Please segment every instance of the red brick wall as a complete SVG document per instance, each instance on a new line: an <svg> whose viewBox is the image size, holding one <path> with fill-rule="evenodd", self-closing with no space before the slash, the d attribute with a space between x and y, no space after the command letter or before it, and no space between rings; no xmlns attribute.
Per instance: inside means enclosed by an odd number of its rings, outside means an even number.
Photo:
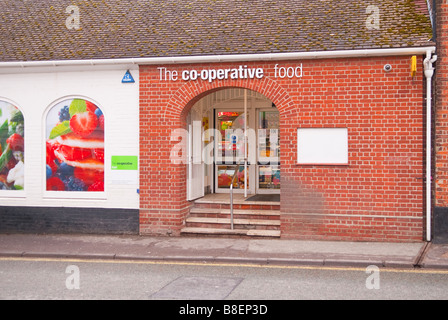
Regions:
<svg viewBox="0 0 448 320"><path fill-rule="evenodd" d="M448 11L448 2L445 0L436 0L436 37L437 47L436 52L438 59L435 65L434 89L433 118L433 128L432 133L434 137L432 155L433 153L433 170L432 174L433 192L432 230L432 241L435 243L448 243L448 85Z"/></svg>
<svg viewBox="0 0 448 320"><path fill-rule="evenodd" d="M435 125L435 159L436 163L435 170L435 207L448 207L448 117L448 37L448 1L438 0L437 9L437 53L438 59L436 65L436 102Z"/></svg>
<svg viewBox="0 0 448 320"><path fill-rule="evenodd" d="M140 142L140 195L141 199L140 230L142 234L178 234L190 206L186 199L186 165L172 164L169 157L171 148L178 142L170 142L171 130L185 127L186 115L195 101L214 90L229 87L243 87L260 92L272 100L280 111L281 161L281 203L282 237L304 239L391 241L421 241L423 236L424 188L423 182L424 172L424 81L420 71L414 80L409 75L410 57L310 60L287 62L259 62L227 64L164 66L171 70L214 68L237 67L241 65L264 68L264 78L248 80L182 81L159 81L159 66L142 66L140 70ZM299 128L347 127L349 134L349 166L297 165L297 129ZM274 66L295 66L303 62L303 77L298 79L274 79ZM390 73L385 73L382 68L387 62L394 67Z"/></svg>

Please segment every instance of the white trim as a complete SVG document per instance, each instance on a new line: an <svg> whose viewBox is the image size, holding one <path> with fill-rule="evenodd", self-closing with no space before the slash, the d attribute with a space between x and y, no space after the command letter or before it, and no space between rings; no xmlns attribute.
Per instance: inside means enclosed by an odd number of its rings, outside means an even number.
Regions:
<svg viewBox="0 0 448 320"><path fill-rule="evenodd" d="M425 55L429 51L434 53L436 49L434 45L427 47L396 48L378 49L347 50L331 51L300 52L282 53L250 54L220 55L185 56L173 57L159 57L137 58L105 59L75 60L30 61L4 62L0 62L0 68L52 67L69 66L79 66L114 65L118 64L135 65L182 64L191 63L236 62L245 61L259 61L282 60L313 59L344 58L384 56L411 55Z"/></svg>

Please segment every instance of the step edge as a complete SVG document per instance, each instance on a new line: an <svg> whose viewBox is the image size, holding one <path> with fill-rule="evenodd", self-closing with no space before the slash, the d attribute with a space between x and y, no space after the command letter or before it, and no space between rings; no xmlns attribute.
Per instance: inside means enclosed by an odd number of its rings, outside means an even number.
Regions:
<svg viewBox="0 0 448 320"><path fill-rule="evenodd" d="M280 210L270 209L234 209L234 214L261 215L280 215ZM194 207L190 209L190 213L202 213L223 214L230 214L230 209L212 208L196 208Z"/></svg>
<svg viewBox="0 0 448 320"><path fill-rule="evenodd" d="M280 220L276 220L254 219L234 219L234 224L247 225L267 225L280 226ZM223 224L230 224L230 218L219 218L197 217L187 217L185 221L187 222L196 223L202 223Z"/></svg>
<svg viewBox="0 0 448 320"><path fill-rule="evenodd" d="M181 229L181 233L188 233L207 234L214 235L212 234L237 235L255 236L276 237L281 237L281 230L259 230L229 229L222 229L208 228L190 227L186 227Z"/></svg>

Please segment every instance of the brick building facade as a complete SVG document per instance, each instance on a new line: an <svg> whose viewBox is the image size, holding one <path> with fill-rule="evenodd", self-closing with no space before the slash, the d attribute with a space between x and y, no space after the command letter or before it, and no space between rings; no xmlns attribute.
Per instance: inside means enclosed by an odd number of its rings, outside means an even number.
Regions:
<svg viewBox="0 0 448 320"><path fill-rule="evenodd" d="M232 87L238 87L259 92L271 100L280 112L281 158L281 231L284 238L372 240L381 239L392 241L409 240L417 241L423 239L424 185L424 126L425 112L423 108L424 79L420 72L413 80L409 72L410 56L397 57L303 60L303 78L275 79L274 66L295 67L295 61L287 62L281 61L244 63L249 67L262 67L265 71L265 79L207 81L199 80L194 82L160 81L158 66L143 66L140 71L140 122L140 163L149 170L141 175L140 188L141 204L140 229L142 233L149 232L179 231L188 212L189 203L186 199L186 176L184 164L170 165L170 151L174 144L167 144L173 128L186 128L186 114L196 100L212 91ZM297 165L297 128L348 128L349 163L342 165ZM200 64L202 65L163 66L180 74L183 70L195 68L205 69L234 68L237 64ZM387 74L383 68L385 64L391 64L394 70ZM157 92L158 99L152 99L151 92Z"/></svg>
<svg viewBox="0 0 448 320"><path fill-rule="evenodd" d="M423 0L407 1L313 1L304 6L301 1L253 1L250 8L242 1L235 1L231 7L224 1L194 1L187 5L147 0L124 5L118 1L101 2L93 9L83 0L68 11L61 1L48 8L42 3L27 3L18 9L11 0L0 4L5 23L1 25L0 49L0 108L20 110L25 120L25 177L23 185L15 190L13 182L4 181L5 190L1 190L0 232L55 232L138 233L144 235L179 235L187 228L197 200L215 194L229 195L230 185L237 187L236 194L280 195L280 202L268 205L277 210L276 235L282 238L365 241L418 241L444 238L446 199L444 109L445 86L444 19L447 6L441 0L437 4L437 38L433 38L428 2ZM89 112L96 114L103 136L86 156L87 138L80 135L72 124L78 113L91 116ZM437 52L435 87L433 138L427 135L427 82L424 60ZM233 152L229 162L217 160L215 152L212 163L203 164L208 145L222 153ZM248 208L252 217L265 215L261 204L241 202L238 213ZM250 233L260 236L253 230L270 219L257 217L258 222L238 216L237 223L247 223ZM428 184L427 152L433 144L433 184ZM70 112L68 118L51 122L48 115L62 111L65 103ZM210 223L206 215L191 219L197 227ZM212 223L228 222L229 218L221 210ZM13 29L13 21L18 18L31 22ZM226 181L232 169L239 183ZM203 158L195 168L195 149ZM244 171L238 172L236 165L244 158ZM30 31L26 28L37 21L43 24ZM13 165L2 169L6 180ZM211 137L204 135L208 128L214 132ZM103 14L103 20L97 20L97 11ZM127 71L135 79L123 78ZM427 202L428 189L433 206ZM252 144L239 142L252 138ZM93 161L103 163L92 168ZM67 155L67 145L74 149ZM47 33L37 31L46 26Z"/></svg>

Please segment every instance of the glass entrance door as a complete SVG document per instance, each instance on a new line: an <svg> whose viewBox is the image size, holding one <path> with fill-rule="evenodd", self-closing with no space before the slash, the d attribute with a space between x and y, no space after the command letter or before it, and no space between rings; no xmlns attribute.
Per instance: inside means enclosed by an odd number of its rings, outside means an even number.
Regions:
<svg viewBox="0 0 448 320"><path fill-rule="evenodd" d="M220 133L217 141L215 158L216 166L216 192L227 192L230 188L231 182L239 163L240 165L238 172L233 184L234 192L240 192L244 190L246 184L250 194L251 182L252 179L251 174L251 164L247 162L247 168L244 167L244 161L246 153L245 132L245 121L249 121L249 117L245 115L243 111L235 111L216 111L216 128Z"/></svg>
<svg viewBox="0 0 448 320"><path fill-rule="evenodd" d="M257 193L279 193L280 187L280 153L279 118L279 114L278 110L266 109L257 110L257 189Z"/></svg>
<svg viewBox="0 0 448 320"><path fill-rule="evenodd" d="M277 109L271 108L267 109L249 109L246 117L243 111L234 110L216 111L216 128L219 132L219 136L215 141L215 193L225 193L229 191L232 179L238 164L241 164L237 173L233 185L235 192L243 192L246 184L249 194L264 193L280 193L280 164L279 159L280 155L279 116ZM245 141L245 121L247 121L247 145ZM245 170L244 162L245 154L248 160Z"/></svg>

